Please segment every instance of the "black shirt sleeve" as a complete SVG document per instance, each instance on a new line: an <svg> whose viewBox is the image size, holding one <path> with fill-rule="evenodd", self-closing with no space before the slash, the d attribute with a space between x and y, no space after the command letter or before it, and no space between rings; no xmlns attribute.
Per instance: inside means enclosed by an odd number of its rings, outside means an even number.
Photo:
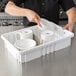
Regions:
<svg viewBox="0 0 76 76"><path fill-rule="evenodd" d="M74 2L72 1L74 0L59 0L59 4L60 4L64 11L66 11L71 8L75 6Z"/></svg>
<svg viewBox="0 0 76 76"><path fill-rule="evenodd" d="M15 4L19 6L22 2L23 4L23 0L8 0L8 2L11 1L15 3Z"/></svg>

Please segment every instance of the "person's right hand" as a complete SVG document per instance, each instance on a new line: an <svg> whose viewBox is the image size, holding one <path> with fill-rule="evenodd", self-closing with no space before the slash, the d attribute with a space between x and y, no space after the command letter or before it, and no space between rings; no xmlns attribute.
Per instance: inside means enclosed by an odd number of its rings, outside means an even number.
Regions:
<svg viewBox="0 0 76 76"><path fill-rule="evenodd" d="M25 10L27 10L27 14L26 15L27 19L31 22L38 23L36 24L40 25L40 16L35 12L31 10L27 9Z"/></svg>

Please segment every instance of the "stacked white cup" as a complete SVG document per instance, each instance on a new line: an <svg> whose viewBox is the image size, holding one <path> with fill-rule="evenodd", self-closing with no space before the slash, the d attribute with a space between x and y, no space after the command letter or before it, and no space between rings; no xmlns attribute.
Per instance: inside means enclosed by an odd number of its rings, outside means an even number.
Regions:
<svg viewBox="0 0 76 76"><path fill-rule="evenodd" d="M54 33L53 32L49 30L44 30L46 31L42 31L41 36L41 38L43 42L44 44L44 42L53 41L54 35Z"/></svg>
<svg viewBox="0 0 76 76"><path fill-rule="evenodd" d="M41 35L42 43L44 44L50 41L50 42L54 40L54 33L52 31L48 30L43 30L45 31L42 31ZM42 53L43 57L45 54L49 54L50 52L50 47L46 47L48 48L43 48Z"/></svg>
<svg viewBox="0 0 76 76"><path fill-rule="evenodd" d="M19 31L17 33L20 37L20 39L27 39L25 38L33 39L33 33L31 29L27 29Z"/></svg>

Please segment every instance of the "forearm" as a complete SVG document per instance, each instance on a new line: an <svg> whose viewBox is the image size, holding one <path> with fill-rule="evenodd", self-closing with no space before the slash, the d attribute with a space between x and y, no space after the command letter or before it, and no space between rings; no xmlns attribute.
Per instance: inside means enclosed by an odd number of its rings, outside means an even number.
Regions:
<svg viewBox="0 0 76 76"><path fill-rule="evenodd" d="M66 12L66 13L68 17L68 23L74 25L76 21L76 12L74 7L72 8L67 11Z"/></svg>
<svg viewBox="0 0 76 76"><path fill-rule="evenodd" d="M24 8L26 9L16 6L13 2L9 1L6 6L5 11L7 13L14 16L19 16L28 17L26 18L30 21L28 22L33 22L38 24L39 26L40 24L40 16L35 12L29 9Z"/></svg>
<svg viewBox="0 0 76 76"><path fill-rule="evenodd" d="M16 16L26 16L27 14L27 9L21 8L17 6L12 2L10 2L12 1L8 2L7 6L6 4L5 12L11 15Z"/></svg>
<svg viewBox="0 0 76 76"><path fill-rule="evenodd" d="M71 33L73 30L73 28L76 21L76 12L74 7L72 8L67 11L66 12L66 13L68 17L68 24L63 27L65 29L69 30Z"/></svg>

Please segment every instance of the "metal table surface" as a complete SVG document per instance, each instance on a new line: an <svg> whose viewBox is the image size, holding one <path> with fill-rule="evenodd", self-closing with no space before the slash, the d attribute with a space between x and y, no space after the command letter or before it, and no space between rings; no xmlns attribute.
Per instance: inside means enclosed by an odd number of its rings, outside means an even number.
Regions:
<svg viewBox="0 0 76 76"><path fill-rule="evenodd" d="M74 30L75 36L72 40L72 46L65 48L67 49L60 50L56 52L55 52L52 54L46 55L45 57L41 57L37 59L31 61L27 63L23 63L23 64L17 62L12 56L13 55L9 55L11 54L5 50L7 49L4 49L4 45L2 40L0 38L0 76L76 76L76 27L74 27Z"/></svg>

